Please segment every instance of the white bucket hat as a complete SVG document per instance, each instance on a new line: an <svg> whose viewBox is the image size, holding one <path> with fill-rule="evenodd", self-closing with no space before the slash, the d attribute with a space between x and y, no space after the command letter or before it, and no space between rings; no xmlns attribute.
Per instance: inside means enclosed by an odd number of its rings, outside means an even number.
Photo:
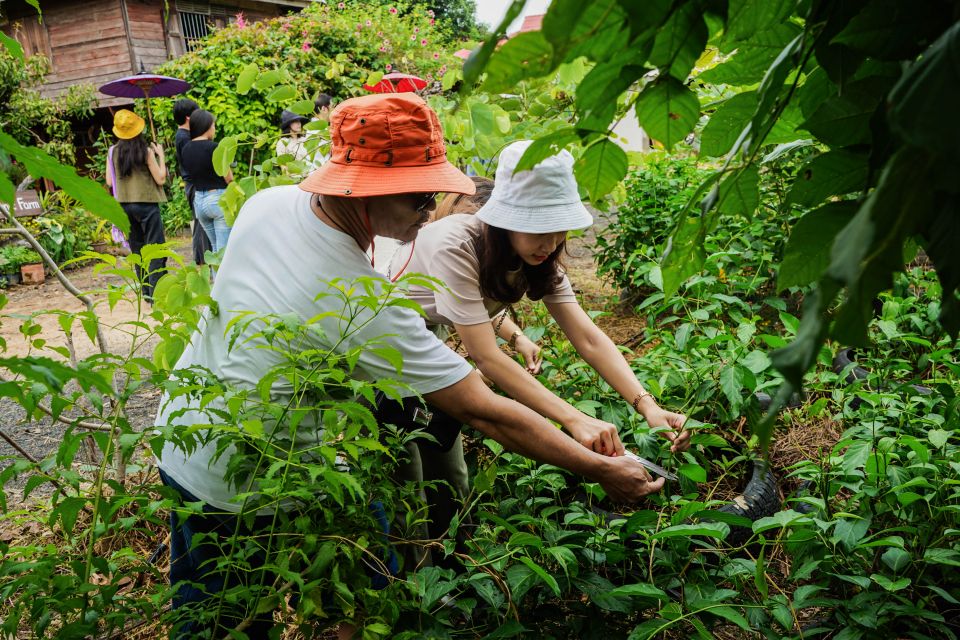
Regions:
<svg viewBox="0 0 960 640"><path fill-rule="evenodd" d="M566 149L543 160L532 169L514 173L515 168L532 141L526 140L512 143L501 152L492 195L485 205L475 214L478 219L492 226L512 231L538 234L583 229L593 224L593 218L581 201L573 172L573 157Z"/></svg>

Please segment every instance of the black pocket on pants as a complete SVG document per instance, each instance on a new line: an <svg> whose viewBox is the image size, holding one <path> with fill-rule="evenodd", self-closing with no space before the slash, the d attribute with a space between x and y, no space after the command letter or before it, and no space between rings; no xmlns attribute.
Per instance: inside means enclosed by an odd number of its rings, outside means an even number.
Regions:
<svg viewBox="0 0 960 640"><path fill-rule="evenodd" d="M377 406L375 407L374 414L379 424L394 424L404 432L422 430L436 439L436 443L428 440L418 441L418 446L433 448L445 453L452 448L462 427L460 421L439 410L426 408L417 397L404 398L402 403L389 398L379 392L376 397Z"/></svg>

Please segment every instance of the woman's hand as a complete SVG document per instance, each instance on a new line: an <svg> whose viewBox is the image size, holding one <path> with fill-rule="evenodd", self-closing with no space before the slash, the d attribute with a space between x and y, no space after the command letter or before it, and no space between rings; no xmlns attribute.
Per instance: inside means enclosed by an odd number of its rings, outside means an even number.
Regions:
<svg viewBox="0 0 960 640"><path fill-rule="evenodd" d="M663 431L660 433L672 443L670 449L672 453L676 453L686 451L690 445L691 432L682 428L687 419L683 414L667 411L657 405L645 410L642 414L651 428L670 426L670 430Z"/></svg>
<svg viewBox="0 0 960 640"><path fill-rule="evenodd" d="M154 141L150 143L149 147L156 155L158 159L159 163L163 163L165 158L164 153L162 146L158 143Z"/></svg>
<svg viewBox="0 0 960 640"><path fill-rule="evenodd" d="M527 371L534 375L539 374L542 369L542 364L541 347L536 343L524 335L520 335L516 339L514 348L516 352L522 356Z"/></svg>
<svg viewBox="0 0 960 640"><path fill-rule="evenodd" d="M610 423L579 413L577 419L565 425L572 437L584 446L602 455L613 456L623 455L624 448L619 436L616 426Z"/></svg>

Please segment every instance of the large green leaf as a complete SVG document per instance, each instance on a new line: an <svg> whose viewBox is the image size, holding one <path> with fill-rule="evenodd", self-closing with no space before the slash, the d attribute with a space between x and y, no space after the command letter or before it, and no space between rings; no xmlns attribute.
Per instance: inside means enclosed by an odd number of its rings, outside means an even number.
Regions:
<svg viewBox="0 0 960 640"><path fill-rule="evenodd" d="M636 115L641 126L652 138L661 142L668 149L683 139L692 130L699 118L699 101L695 92L673 77L665 76L658 79L643 89L636 102Z"/></svg>
<svg viewBox="0 0 960 640"><path fill-rule="evenodd" d="M278 70L273 69L263 72L258 76L252 86L259 91L264 91L272 87L282 80L283 74Z"/></svg>
<svg viewBox="0 0 960 640"><path fill-rule="evenodd" d="M527 0L513 0L497 28L490 35L481 47L473 50L463 66L463 77L464 81L461 86L461 95L465 95L472 91L476 82L480 77L496 48L500 40L505 34L508 27L520 14Z"/></svg>
<svg viewBox="0 0 960 640"><path fill-rule="evenodd" d="M218 175L225 176L228 172L235 158L239 140L239 136L228 136L219 142L213 153L212 160L213 166Z"/></svg>
<svg viewBox="0 0 960 640"><path fill-rule="evenodd" d="M757 34L774 28L784 21L790 14L795 5L795 0L729 0L725 38L733 42L751 39Z"/></svg>
<svg viewBox="0 0 960 640"><path fill-rule="evenodd" d="M236 90L239 95L246 95L252 87L259 73L259 66L255 63L251 62L244 66L238 76Z"/></svg>
<svg viewBox="0 0 960 640"><path fill-rule="evenodd" d="M564 128L536 139L526 150L518 162L515 172L531 169L545 159L557 153L571 143L579 139L575 129L571 128Z"/></svg>
<svg viewBox="0 0 960 640"><path fill-rule="evenodd" d="M719 157L725 155L732 147L755 112L757 101L756 91L737 94L724 101L710 117L702 133L700 151L701 155L712 157Z"/></svg>
<svg viewBox="0 0 960 640"><path fill-rule="evenodd" d="M10 180L6 173L0 172L0 202L8 203L12 208L14 201L16 187Z"/></svg>
<svg viewBox="0 0 960 640"><path fill-rule="evenodd" d="M830 196L841 195L865 189L869 171L867 154L845 149L838 149L820 155L807 162L798 172L788 196L788 202L809 208L817 205Z"/></svg>
<svg viewBox="0 0 960 640"><path fill-rule="evenodd" d="M17 40L0 31L0 41L12 57L22 63L24 59L24 55L23 48Z"/></svg>
<svg viewBox="0 0 960 640"><path fill-rule="evenodd" d="M662 264L663 289L666 296L670 296L674 294L682 283L702 269L706 257L703 241L705 230L702 218L684 218L669 240Z"/></svg>
<svg viewBox="0 0 960 640"><path fill-rule="evenodd" d="M493 93L509 92L515 89L517 84L525 78L543 75L551 69L553 58L553 48L540 31L522 33L510 39L492 55L486 69L487 76L483 86L484 90Z"/></svg>
<svg viewBox="0 0 960 640"><path fill-rule="evenodd" d="M297 89L292 85L279 85L271 91L266 98L268 102L283 102L291 100L297 96Z"/></svg>
<svg viewBox="0 0 960 640"><path fill-rule="evenodd" d="M697 60L702 54L708 38L708 31L702 12L697 3L689 2L678 6L657 33L649 59L650 63L660 67L662 73L667 73L682 82L686 79Z"/></svg>
<svg viewBox="0 0 960 640"><path fill-rule="evenodd" d="M809 118L826 100L838 93L838 89L822 68L818 67L806 75L802 84L797 91L795 103L799 105L801 112L805 118Z"/></svg>
<svg viewBox="0 0 960 640"><path fill-rule="evenodd" d="M612 190L625 177L628 166L628 159L626 153L617 145L609 139L604 138L588 147L575 164L574 171L579 185L586 189L592 200L597 201Z"/></svg>
<svg viewBox="0 0 960 640"><path fill-rule="evenodd" d="M778 107L781 103L781 97L786 79L796 68L800 61L797 54L802 50L804 41L804 34L800 34L782 49L765 73L757 91L758 97L758 105L755 113L749 124L748 134L742 137L744 149L748 150L762 143L762 139L766 132L772 129L778 118Z"/></svg>
<svg viewBox="0 0 960 640"><path fill-rule="evenodd" d="M478 101L469 102L469 110L474 134L485 135L490 135L494 133L496 125L494 113L490 104Z"/></svg>
<svg viewBox="0 0 960 640"><path fill-rule="evenodd" d="M957 52L960 48L960 22L957 22L940 37L896 84L889 95L889 121L892 130L910 144L936 152L947 158L960 159L960 146L953 135L944 135L943 125L951 127L956 117L957 106L960 102L960 67L957 63Z"/></svg>
<svg viewBox="0 0 960 640"><path fill-rule="evenodd" d="M951 3L934 0L919 2L912 0L873 0L851 19L841 32L831 39L831 43L845 45L872 58L894 60L915 58L921 51L923 44L936 38L942 30L943 17L955 9Z"/></svg>
<svg viewBox="0 0 960 640"><path fill-rule="evenodd" d="M665 528L651 536L652 539L658 539L676 537L703 536L720 539L724 539L729 532L729 526L723 523L715 522L703 522L695 524L681 524L675 525Z"/></svg>
<svg viewBox="0 0 960 640"><path fill-rule="evenodd" d="M587 74L577 88L575 102L579 115L578 128L606 132L616 113L619 96L647 71L644 67L631 65L624 66L622 60L616 60L598 64Z"/></svg>
<svg viewBox="0 0 960 640"><path fill-rule="evenodd" d="M833 247L827 276L847 286L847 296L837 315L832 334L837 339L852 346L866 346L868 342L866 330L873 313L872 301L878 293L892 284L892 273L903 268L903 242L934 213L933 193L928 184L928 173L935 160L927 155L905 147L896 153L882 173L876 189L869 195L852 221L838 234Z"/></svg>
<svg viewBox="0 0 960 640"><path fill-rule="evenodd" d="M850 201L829 203L804 215L792 228L790 236L778 274L777 285L779 291L795 286L802 286L812 283L821 277L829 263L831 249L834 239L841 229L849 223L856 211L857 203Z"/></svg>
<svg viewBox="0 0 960 640"><path fill-rule="evenodd" d="M726 176L720 184L718 196L719 198L718 209L720 213L740 215L750 220L759 205L760 198L759 187L759 171L757 165L751 165Z"/></svg>
<svg viewBox="0 0 960 640"><path fill-rule="evenodd" d="M87 210L107 220L125 232L129 232L129 220L117 201L98 183L77 174L74 168L60 163L54 158L38 148L24 146L4 132L0 130L0 147L6 151L20 162L34 178L48 178L72 197L78 200Z"/></svg>
<svg viewBox="0 0 960 640"><path fill-rule="evenodd" d="M697 78L705 82L738 86L755 85L776 57L801 31L799 27L790 23L783 23L756 33L748 40L739 44L737 49L728 60L700 74Z"/></svg>
<svg viewBox="0 0 960 640"><path fill-rule="evenodd" d="M550 6L543 20L542 29L544 35L552 44L557 55L556 62L564 60L572 61L581 55L595 61L602 62L626 50L629 36L625 23L626 15L616 0L597 0L585 3L580 0L555 0Z"/></svg>
<svg viewBox="0 0 960 640"><path fill-rule="evenodd" d="M863 80L849 83L840 94L826 99L802 124L803 128L814 134L820 141L833 146L846 146L871 142L870 120L892 83L888 78L871 77Z"/></svg>

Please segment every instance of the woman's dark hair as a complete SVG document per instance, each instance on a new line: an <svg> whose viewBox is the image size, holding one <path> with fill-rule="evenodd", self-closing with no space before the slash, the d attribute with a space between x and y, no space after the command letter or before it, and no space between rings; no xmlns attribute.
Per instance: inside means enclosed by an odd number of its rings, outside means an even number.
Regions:
<svg viewBox="0 0 960 640"><path fill-rule="evenodd" d="M173 115L175 123L179 126L183 125L188 117L196 110L199 109L199 105L191 99L186 98L176 100L173 107Z"/></svg>
<svg viewBox="0 0 960 640"><path fill-rule="evenodd" d="M197 109L190 113L190 134L191 138L196 138L204 134L215 122L215 117L211 112L201 109Z"/></svg>
<svg viewBox="0 0 960 640"><path fill-rule="evenodd" d="M146 162L148 147L147 142L142 133L131 139L119 139L115 147L115 153L117 173L121 177L129 177L135 169L147 170L147 166Z"/></svg>
<svg viewBox="0 0 960 640"><path fill-rule="evenodd" d="M441 201L431 216L431 221L439 220L449 215L462 213L467 214L474 214L484 205L491 196L494 185L494 180L485 177L475 176L471 178L476 187L475 193L471 195L448 193Z"/></svg>
<svg viewBox="0 0 960 640"><path fill-rule="evenodd" d="M507 304L517 303L525 294L532 300L539 300L556 290L563 278L562 263L560 257L566 246L565 239L543 263L536 265L529 265L517 256L510 242L508 231L481 222L481 233L476 246L479 264L480 290L483 296ZM516 270L521 269L512 283L508 278L508 272Z"/></svg>
<svg viewBox="0 0 960 640"><path fill-rule="evenodd" d="M315 106L315 111L319 112L323 108L330 107L332 100L332 96L325 93L320 93L314 102Z"/></svg>

